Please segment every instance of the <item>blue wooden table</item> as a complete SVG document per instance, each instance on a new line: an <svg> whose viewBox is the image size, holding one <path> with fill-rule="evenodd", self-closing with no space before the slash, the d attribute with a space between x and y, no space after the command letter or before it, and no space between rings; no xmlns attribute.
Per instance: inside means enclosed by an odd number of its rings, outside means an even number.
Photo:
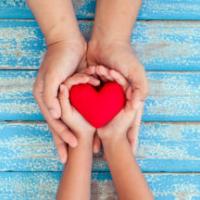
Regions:
<svg viewBox="0 0 200 200"><path fill-rule="evenodd" d="M200 194L200 20L200 0L143 0L143 4L132 38L132 43L134 48L146 69L150 84L150 95L146 101L142 127L140 133L140 142L137 155L137 159L154 193L156 200L200 200ZM0 200L55 200L56 189L61 175L62 166L58 159L51 135L32 95L32 85L36 76L38 67L45 50L45 43L40 30L31 13L27 7L24 0L0 0L0 7ZM113 188L109 171L107 165L102 158L97 156L93 165L92 200L117 199ZM86 38L89 38L94 14L95 0L80 0L74 2L81 29Z"/></svg>

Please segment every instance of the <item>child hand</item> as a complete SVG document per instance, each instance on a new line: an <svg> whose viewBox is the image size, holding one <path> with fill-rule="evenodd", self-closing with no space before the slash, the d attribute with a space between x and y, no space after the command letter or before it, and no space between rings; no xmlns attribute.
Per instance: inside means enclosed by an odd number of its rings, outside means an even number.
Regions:
<svg viewBox="0 0 200 200"><path fill-rule="evenodd" d="M125 107L114 117L112 121L105 126L101 128L99 128L97 132L102 142L109 140L109 142L111 142L115 140L127 139L128 138L130 143L133 145L133 149L135 153L137 146L137 140L133 140L133 138L130 138L131 134L128 134L133 125L134 119L135 121L136 112L134 108L134 101L132 97L133 93L132 94L132 90L127 81L120 73L114 70L110 70L102 66L98 66L96 67L90 67L85 70L85 72L91 75L94 74L99 76L102 80L107 81L115 81L119 83L124 89L126 93L126 99L127 99ZM130 142L134 141L134 143Z"/></svg>
<svg viewBox="0 0 200 200"><path fill-rule="evenodd" d="M69 126L76 135L78 139L87 137L88 135L88 138L93 138L93 135L95 131L95 128L86 121L82 116L70 103L69 96L69 92L72 86L74 85L86 83L90 83L92 85L97 86L101 83L100 82L99 80L91 76L84 74L78 73L67 79L64 83L60 85L60 89L59 96L61 107L62 115L61 113L61 118L65 124L66 123Z"/></svg>

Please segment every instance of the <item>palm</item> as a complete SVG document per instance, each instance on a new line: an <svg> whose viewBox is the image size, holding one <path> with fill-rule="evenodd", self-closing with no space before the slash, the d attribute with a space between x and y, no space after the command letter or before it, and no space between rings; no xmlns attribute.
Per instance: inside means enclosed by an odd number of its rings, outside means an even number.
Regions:
<svg viewBox="0 0 200 200"><path fill-rule="evenodd" d="M69 119L66 119L66 123L70 125L69 126L71 125L71 129L76 133L80 133L84 131L86 133L91 133L95 131L95 128L90 125L82 116L75 108L71 107L71 113L68 114L71 116L67 117Z"/></svg>

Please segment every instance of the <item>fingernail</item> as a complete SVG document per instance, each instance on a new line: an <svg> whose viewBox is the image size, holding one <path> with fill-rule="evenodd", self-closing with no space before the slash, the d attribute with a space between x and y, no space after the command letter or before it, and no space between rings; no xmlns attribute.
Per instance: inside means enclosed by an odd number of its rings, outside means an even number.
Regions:
<svg viewBox="0 0 200 200"><path fill-rule="evenodd" d="M52 117L55 119L59 118L59 116L58 112L55 111L57 110L52 109L50 110L49 110Z"/></svg>

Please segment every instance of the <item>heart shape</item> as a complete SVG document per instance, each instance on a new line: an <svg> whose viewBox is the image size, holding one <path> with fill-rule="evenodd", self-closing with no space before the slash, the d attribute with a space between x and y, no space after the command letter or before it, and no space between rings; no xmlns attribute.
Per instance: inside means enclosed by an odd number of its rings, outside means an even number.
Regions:
<svg viewBox="0 0 200 200"><path fill-rule="evenodd" d="M83 84L75 85L71 88L70 93L70 101L73 106L77 109L88 122L96 128L99 128L106 125L108 122L112 120L115 115L124 107L125 103L125 96L123 88L118 83L114 82L107 82L102 86L98 89L89 84Z"/></svg>

